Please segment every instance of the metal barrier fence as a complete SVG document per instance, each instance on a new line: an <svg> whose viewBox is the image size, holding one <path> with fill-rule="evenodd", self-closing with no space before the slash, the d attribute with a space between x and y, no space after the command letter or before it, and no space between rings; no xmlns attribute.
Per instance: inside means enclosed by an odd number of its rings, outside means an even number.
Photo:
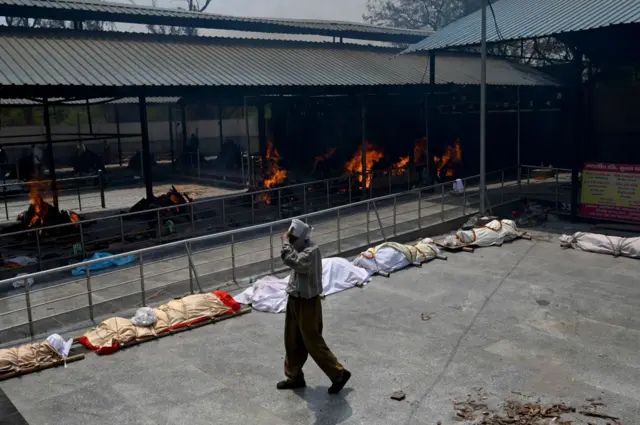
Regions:
<svg viewBox="0 0 640 425"><path fill-rule="evenodd" d="M107 249L117 252L133 249L151 243L156 244L273 221L347 204L370 197L385 195L410 189L419 180L416 173L405 168L368 172L365 178L370 181L369 189L365 191L359 189L362 176L347 176L234 195L206 199L185 204L83 220L79 222L24 230L0 235L0 249L12 252L30 253L36 260L35 264L11 270L11 273L40 271L67 264L71 261L81 261L87 252ZM0 278L9 276L5 274L0 273ZM100 192L104 202L104 191Z"/></svg>
<svg viewBox="0 0 640 425"><path fill-rule="evenodd" d="M101 172L95 175L57 179L58 197L62 209L67 209L82 212L84 206L95 204L99 204L101 208L105 208L105 178ZM4 215L7 221L17 217L25 211L24 201L28 203L28 194L33 187L39 188L43 191L45 186L50 187L52 180L47 180L26 182L20 181L11 182L7 183L5 179L0 186L0 191L2 195L4 207Z"/></svg>
<svg viewBox="0 0 640 425"><path fill-rule="evenodd" d="M93 269L106 260L93 260L0 281L0 289L18 280L26 284L0 299L0 341L9 341L57 330L66 326L76 327L94 323L97 318L129 310L172 297L238 282L251 277L279 270L279 236L285 232L290 221L283 218L271 222L141 249L112 256L109 260L129 260L132 265L99 271ZM314 226L314 240L321 248L325 256L336 255L374 244L392 237L477 212L479 202L478 175L464 179L465 190L453 191L450 184L441 184L331 207L324 210L303 214L298 217ZM516 168L512 168L488 174L488 198L494 207L520 198L516 176ZM38 285L30 289L29 278Z"/></svg>
<svg viewBox="0 0 640 425"><path fill-rule="evenodd" d="M522 196L526 196L528 199L545 203L551 206L553 211L558 214L569 214L571 210L571 169L546 167L542 166L520 165L520 183L523 179L526 184L525 188L522 192ZM551 188L548 187L550 182Z"/></svg>

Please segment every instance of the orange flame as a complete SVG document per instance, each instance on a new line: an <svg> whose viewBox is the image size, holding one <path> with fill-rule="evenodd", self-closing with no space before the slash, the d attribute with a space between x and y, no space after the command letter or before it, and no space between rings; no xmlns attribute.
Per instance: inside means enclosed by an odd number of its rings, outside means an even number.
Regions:
<svg viewBox="0 0 640 425"><path fill-rule="evenodd" d="M406 174L406 172L408 168L409 160L409 156L404 156L406 157L401 157L399 161L395 163L392 167L392 175L398 176Z"/></svg>
<svg viewBox="0 0 640 425"><path fill-rule="evenodd" d="M280 168L279 164L280 156L272 141L270 139L268 142L266 155L267 169L264 176L263 185L266 190L282 184L286 179L288 174L287 170ZM258 198L267 204L271 204L271 199L269 193L262 193Z"/></svg>
<svg viewBox="0 0 640 425"><path fill-rule="evenodd" d="M415 142L414 147L414 164L424 164L426 158L424 157L427 150L427 141L426 137L422 137Z"/></svg>
<svg viewBox="0 0 640 425"><path fill-rule="evenodd" d="M70 219L72 223L75 223L80 221L80 218L78 214L74 212L71 211L69 214Z"/></svg>
<svg viewBox="0 0 640 425"><path fill-rule="evenodd" d="M39 191L37 184L30 184L30 203L34 208L34 213L32 218L28 226L31 227L38 224L42 226L44 223L44 219L47 215L49 206L44 200Z"/></svg>
<svg viewBox="0 0 640 425"><path fill-rule="evenodd" d="M437 176L442 178L441 172L444 167L449 164L457 164L461 162L462 156L462 151L459 140L457 140L454 146L448 145L445 152L442 157L434 156L434 162L437 167ZM455 173L454 169L448 168L446 172L446 177L453 177Z"/></svg>
<svg viewBox="0 0 640 425"><path fill-rule="evenodd" d="M345 169L347 173L356 174L359 182L362 183L363 179L362 160L362 147L358 147L358 148L351 160L348 161L345 165ZM374 164L380 161L384 156L383 152L367 141L366 144L366 168L365 172L370 171ZM366 189L370 186L372 175L369 173L366 178L365 185Z"/></svg>
<svg viewBox="0 0 640 425"><path fill-rule="evenodd" d="M336 148L329 148L327 152L325 154L317 156L315 159L313 167L314 171L317 168L318 164L330 158L336 152Z"/></svg>

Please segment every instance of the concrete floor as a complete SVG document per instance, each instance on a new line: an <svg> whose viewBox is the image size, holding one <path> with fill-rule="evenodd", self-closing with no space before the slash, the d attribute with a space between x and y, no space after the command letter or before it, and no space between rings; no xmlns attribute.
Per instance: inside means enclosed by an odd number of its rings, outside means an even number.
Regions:
<svg viewBox="0 0 640 425"><path fill-rule="evenodd" d="M323 302L326 339L339 358L353 373L353 378L338 397L326 394L328 380L311 360L306 368L308 388L298 392L276 392L275 383L282 377L284 316L256 312L220 323L148 343L105 357L90 355L79 363L0 383L0 387L18 410L1 418L2 425L82 424L257 424L353 424L416 425L455 424L451 400L465 397L481 386L492 404L524 394L529 401L564 402L580 407L588 397L602 397L606 413L620 417L623 424L640 424L640 287L638 283L639 261L561 249L554 231L540 230L532 241L520 240L502 247L478 249L474 254L449 254L449 259L402 271L387 279L375 277L370 285L331 296ZM407 399L400 402L389 399L394 390L405 391ZM431 314L431 320L421 320L421 313ZM589 422L603 425L607 422L591 418ZM3 411L10 412L9 401Z"/></svg>

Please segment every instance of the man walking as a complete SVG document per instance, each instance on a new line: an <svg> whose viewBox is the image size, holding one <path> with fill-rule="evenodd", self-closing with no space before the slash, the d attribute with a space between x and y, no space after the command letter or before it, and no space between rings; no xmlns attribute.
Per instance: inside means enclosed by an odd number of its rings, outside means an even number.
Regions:
<svg viewBox="0 0 640 425"><path fill-rule="evenodd" d="M298 219L294 219L287 233L283 238L281 257L283 261L292 271L287 289L288 297L285 320L285 347L286 355L284 364L286 380L279 382L276 387L281 390L302 388L306 386L302 369L309 354L333 383L327 392L334 394L339 393L351 377L351 373L345 369L327 346L322 336L323 325L322 310L320 295L322 291L322 259L319 247L310 241L312 228Z"/></svg>

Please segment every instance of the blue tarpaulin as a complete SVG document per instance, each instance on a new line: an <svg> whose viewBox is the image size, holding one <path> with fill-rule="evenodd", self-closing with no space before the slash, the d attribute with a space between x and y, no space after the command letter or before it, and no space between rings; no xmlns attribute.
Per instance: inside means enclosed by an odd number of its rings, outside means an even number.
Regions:
<svg viewBox="0 0 640 425"><path fill-rule="evenodd" d="M136 261L136 256L132 255L127 256L115 258L91 264L89 266L90 271L96 271L119 266L125 265ZM72 276L83 276L86 272L86 266L82 265L72 270ZM85 261L96 260L96 259L112 257L112 254L106 253L98 253L100 252L94 254L91 258L83 260Z"/></svg>

